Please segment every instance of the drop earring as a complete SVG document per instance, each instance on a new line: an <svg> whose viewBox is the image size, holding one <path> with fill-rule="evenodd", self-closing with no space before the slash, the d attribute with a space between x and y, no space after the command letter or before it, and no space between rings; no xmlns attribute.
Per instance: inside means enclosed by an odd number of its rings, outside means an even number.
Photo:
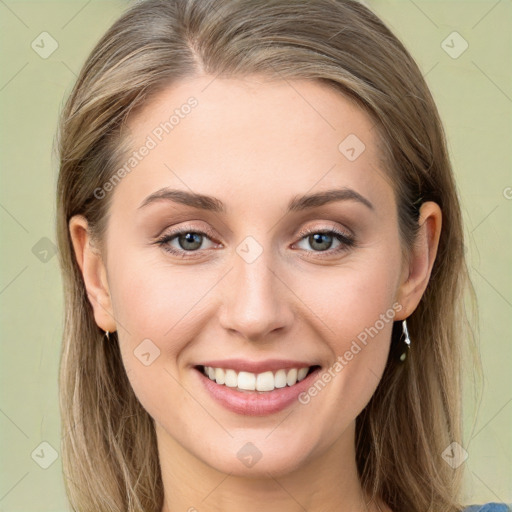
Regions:
<svg viewBox="0 0 512 512"><path fill-rule="evenodd" d="M107 339L107 341L110 341L109 333L108 329L106 332L105 330L105 335Z"/></svg>
<svg viewBox="0 0 512 512"><path fill-rule="evenodd" d="M404 362L407 356L408 350L410 349L411 341L410 339L406 321L405 318L402 322L402 328L403 332L401 338L400 337L401 343L401 347L400 354L399 358L400 362Z"/></svg>

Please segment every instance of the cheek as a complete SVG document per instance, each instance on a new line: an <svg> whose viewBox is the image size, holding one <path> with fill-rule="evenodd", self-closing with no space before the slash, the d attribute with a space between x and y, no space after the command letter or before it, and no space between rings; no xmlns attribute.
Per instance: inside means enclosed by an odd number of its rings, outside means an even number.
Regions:
<svg viewBox="0 0 512 512"><path fill-rule="evenodd" d="M180 410L192 411L189 417L200 424L205 420L198 416L197 405L178 383L183 379L180 356L189 341L198 335L201 329L200 314L201 299L211 287L210 280L192 271L182 271L160 262L139 259L125 254L123 258L119 258L110 275L112 303L118 327L121 357L132 388L138 400L156 422L175 425L174 430L185 436L187 423L180 419Z"/></svg>
<svg viewBox="0 0 512 512"><path fill-rule="evenodd" d="M302 272L296 276L293 288L310 310L308 317L314 312L321 330L330 341L337 354L344 352L347 348L347 342L358 337L364 342L365 330L376 326L379 333L372 331L376 337L383 331L383 337L388 338L391 332L392 320L396 312L393 306L396 297L399 266L394 263L393 255L382 248L382 256L376 256L377 251L372 251L360 258L354 258L339 266ZM306 315L306 308L302 314Z"/></svg>
<svg viewBox="0 0 512 512"><path fill-rule="evenodd" d="M295 283L297 292L314 314L316 329L328 344L331 355L330 363L304 397L304 403L309 401L319 415L327 403L327 410L331 411L333 422L341 422L357 416L371 398L382 376L388 357L392 330L396 315L402 308L395 300L397 279L399 268L393 255L383 247L381 251L372 251L372 258L355 259L338 269L330 268L325 272L302 273ZM314 317L309 312L309 319ZM322 395L320 399L314 397Z"/></svg>
<svg viewBox="0 0 512 512"><path fill-rule="evenodd" d="M188 343L199 337L204 324L203 310L208 292L216 282L216 276L207 271L201 272L190 266L179 267L164 263L161 258L144 258L136 254L132 255L126 253L112 256L116 262L108 276L114 313L118 327L118 334L122 359L133 388L139 400L152 416L158 418L160 407L169 415L168 404L162 403L161 396L172 397L172 406L179 407L188 400L178 383L183 377L182 355Z"/></svg>
<svg viewBox="0 0 512 512"><path fill-rule="evenodd" d="M184 330L190 328L201 309L201 302L205 297L214 282L213 275L193 269L189 266L180 267L163 262L161 258L131 258L127 257L117 263L112 273L111 293L114 312L117 321L125 328L126 334L125 338L130 339L135 343L145 338L153 339L162 350L172 350L178 348L173 345L168 346L170 341L182 338L185 334Z"/></svg>

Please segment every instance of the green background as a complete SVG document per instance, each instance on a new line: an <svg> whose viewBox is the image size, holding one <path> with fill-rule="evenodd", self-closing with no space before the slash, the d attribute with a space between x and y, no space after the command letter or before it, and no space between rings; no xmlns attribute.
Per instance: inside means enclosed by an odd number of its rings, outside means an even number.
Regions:
<svg viewBox="0 0 512 512"><path fill-rule="evenodd" d="M62 291L57 258L54 253L55 188L58 162L52 152L57 116L85 58L104 31L127 6L126 2L103 0L30 1L0 0L0 113L1 117L0 138L0 223L3 243L0 255L0 302L2 331L0 365L0 512L69 511L62 481L60 456L46 469L41 468L30 455L40 453L40 443L47 442L59 453L60 439L57 380L62 320ZM467 452L464 502L512 501L512 376L511 368L512 338L512 171L511 145L512 93L511 49L512 5L511 0L463 1L392 0L366 2L402 40L421 66L438 105L444 122L462 202L467 240L467 254L480 308L480 332L478 339L484 373L482 397L479 403L466 396L465 447ZM44 60L30 46L42 32L48 32L58 43L58 49ZM468 44L467 50L455 59L446 53L441 43L456 30ZM462 39L447 39L454 50L461 49ZM474 377L467 372L467 383Z"/></svg>

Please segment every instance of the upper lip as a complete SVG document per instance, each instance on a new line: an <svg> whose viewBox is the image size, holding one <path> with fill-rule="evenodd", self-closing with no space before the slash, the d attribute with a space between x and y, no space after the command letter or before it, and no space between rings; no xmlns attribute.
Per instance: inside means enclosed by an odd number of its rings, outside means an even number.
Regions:
<svg viewBox="0 0 512 512"><path fill-rule="evenodd" d="M297 368L297 369L315 366L315 363L294 360L276 359L270 359L259 361L254 361L239 359L227 359L225 360L212 360L199 363L197 366L204 366L227 369L231 369L237 372L244 371L254 373L256 374L268 371L276 371L282 369L286 369Z"/></svg>

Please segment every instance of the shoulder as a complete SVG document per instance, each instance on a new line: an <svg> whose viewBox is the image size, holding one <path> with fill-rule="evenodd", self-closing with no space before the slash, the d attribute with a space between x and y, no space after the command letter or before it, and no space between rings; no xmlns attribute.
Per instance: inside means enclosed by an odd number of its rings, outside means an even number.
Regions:
<svg viewBox="0 0 512 512"><path fill-rule="evenodd" d="M472 505L464 509L462 512L512 512L512 504L497 503L494 502L481 505Z"/></svg>

